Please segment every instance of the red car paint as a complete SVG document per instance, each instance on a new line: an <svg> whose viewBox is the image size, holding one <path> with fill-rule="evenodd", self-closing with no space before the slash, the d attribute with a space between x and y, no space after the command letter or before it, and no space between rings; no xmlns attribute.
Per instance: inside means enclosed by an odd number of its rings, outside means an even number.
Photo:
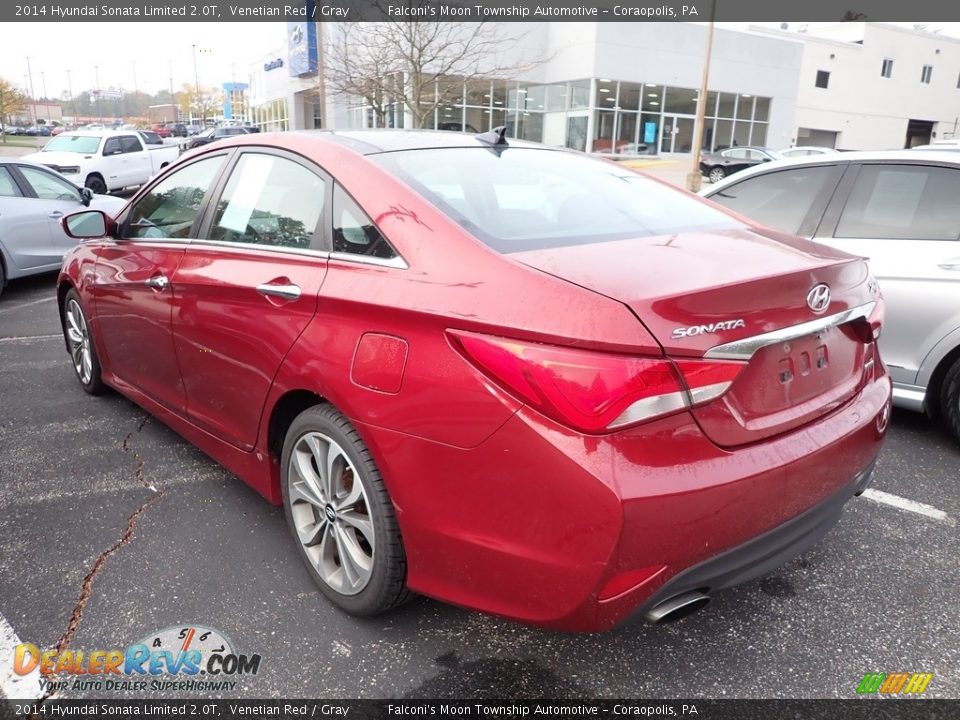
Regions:
<svg viewBox="0 0 960 720"><path fill-rule="evenodd" d="M600 630L622 621L680 571L778 527L844 487L877 457L886 431L876 421L889 405L890 383L867 323L879 324L883 300L871 294L864 261L737 220L737 228L502 254L478 241L453 219L356 148L321 132L245 135L188 154L152 184L194 158L250 147L284 150L307 159L336 179L368 214L408 267L370 264L331 254L297 254L206 242L106 239L83 242L66 256L58 295L76 287L90 321L106 383L138 403L275 503L281 502L279 451L291 412L324 398L347 416L371 451L392 496L408 561L407 585L418 592L466 607L565 630ZM595 402L605 388L585 381L583 367L615 368L625 388L642 400L658 382L679 396L720 379L732 382L725 394L691 408L668 406L655 418L610 429L599 427L620 411ZM799 347L764 348L748 362L704 359L709 348L815 320L804 299L812 286L823 281L834 291L828 315L873 302L872 317L792 342ZM520 382L548 383L555 362L580 368L574 382L538 405L539 390ZM254 290L261 283L296 283L304 291L295 301L262 296ZM476 146L472 137L411 134L408 144ZM828 351L832 360L818 376L799 376L801 358ZM674 329L736 319L743 325L674 339ZM797 385L778 383L782 359L797 362ZM158 292L143 281L163 274L170 286ZM151 189L136 194L118 221ZM640 379L623 367L652 371ZM575 398L576 410L563 407L564 398Z"/></svg>

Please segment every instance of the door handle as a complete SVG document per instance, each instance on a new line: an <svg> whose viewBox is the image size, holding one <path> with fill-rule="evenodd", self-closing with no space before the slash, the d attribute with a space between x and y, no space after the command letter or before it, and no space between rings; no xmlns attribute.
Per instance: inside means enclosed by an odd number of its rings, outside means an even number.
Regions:
<svg viewBox="0 0 960 720"><path fill-rule="evenodd" d="M160 290L165 289L169 285L169 281L167 277L162 275L158 275L149 278L144 281L147 286Z"/></svg>
<svg viewBox="0 0 960 720"><path fill-rule="evenodd" d="M54 211L50 213L48 217L55 219L61 218L64 214L60 211Z"/></svg>
<svg viewBox="0 0 960 720"><path fill-rule="evenodd" d="M957 257L946 260L940 264L939 262L939 267L944 270L953 271L960 271L960 257Z"/></svg>
<svg viewBox="0 0 960 720"><path fill-rule="evenodd" d="M285 284L281 285L275 284L265 283L257 286L256 289L259 294L266 296L274 296L283 298L289 300L297 300L301 295L301 288L294 284Z"/></svg>

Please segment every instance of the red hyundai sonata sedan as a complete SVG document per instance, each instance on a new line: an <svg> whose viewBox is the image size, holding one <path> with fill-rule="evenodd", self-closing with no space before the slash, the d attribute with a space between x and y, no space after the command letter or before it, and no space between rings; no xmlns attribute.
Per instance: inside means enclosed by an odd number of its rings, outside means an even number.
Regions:
<svg viewBox="0 0 960 720"><path fill-rule="evenodd" d="M711 593L771 570L818 541L839 518L843 504L867 485L889 421L891 386L876 348L883 302L864 260L757 226L710 203L611 163L504 137L501 130L477 136L438 132L367 131L264 134L237 137L187 155L135 195L116 219L88 210L64 219L69 233L86 240L66 256L58 294L66 345L82 388L95 395L109 386L141 405L285 510L298 553L325 596L344 610L362 616L389 610L413 591L468 607L558 629L595 631L638 615L654 621L679 618L704 604Z"/></svg>

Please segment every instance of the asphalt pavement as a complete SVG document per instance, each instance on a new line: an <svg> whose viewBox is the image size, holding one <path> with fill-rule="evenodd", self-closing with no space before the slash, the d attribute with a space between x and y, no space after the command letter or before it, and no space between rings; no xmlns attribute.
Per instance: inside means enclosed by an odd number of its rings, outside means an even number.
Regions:
<svg viewBox="0 0 960 720"><path fill-rule="evenodd" d="M934 672L926 696L960 698L960 607L956 601L960 548L956 519L960 514L960 448L924 416L896 410L888 442L877 467L874 489L934 507L946 515L931 517L863 498L851 500L838 527L806 554L770 575L718 595L703 611L670 626L633 625L598 635L561 635L417 597L394 613L365 621L351 618L328 604L301 567L280 509L271 506L218 465L119 394L90 398L77 386L60 334L52 276L13 282L0 300L0 617L19 640L50 649L69 631L70 649L120 649L165 627L203 625L221 630L241 652L263 656L257 675L234 676L235 688L204 697L420 698L499 697L852 698L865 672ZM59 697L84 696L68 687Z"/></svg>

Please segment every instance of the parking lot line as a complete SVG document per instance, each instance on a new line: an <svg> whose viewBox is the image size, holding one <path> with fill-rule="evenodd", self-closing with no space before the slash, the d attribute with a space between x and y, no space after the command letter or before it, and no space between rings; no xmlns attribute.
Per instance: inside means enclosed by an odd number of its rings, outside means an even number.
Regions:
<svg viewBox="0 0 960 720"><path fill-rule="evenodd" d="M23 308L28 307L42 303L52 301L56 299L55 297L51 296L49 297L45 297L41 299L8 307L4 305L0 310L0 314L16 311Z"/></svg>
<svg viewBox="0 0 960 720"><path fill-rule="evenodd" d="M40 675L37 669L26 675L22 676L16 675L13 670L13 655L15 647L22 642L12 627L0 613L0 696L9 699L38 699L43 693L40 687Z"/></svg>
<svg viewBox="0 0 960 720"><path fill-rule="evenodd" d="M950 517L944 512L929 505L871 488L862 493L862 497L866 498L875 502L891 506L903 510L919 514L952 526L956 525L955 519Z"/></svg>
<svg viewBox="0 0 960 720"><path fill-rule="evenodd" d="M38 340L42 340L58 338L62 338L63 334L48 334L50 335L26 336L0 337L0 343L13 342L22 342Z"/></svg>

